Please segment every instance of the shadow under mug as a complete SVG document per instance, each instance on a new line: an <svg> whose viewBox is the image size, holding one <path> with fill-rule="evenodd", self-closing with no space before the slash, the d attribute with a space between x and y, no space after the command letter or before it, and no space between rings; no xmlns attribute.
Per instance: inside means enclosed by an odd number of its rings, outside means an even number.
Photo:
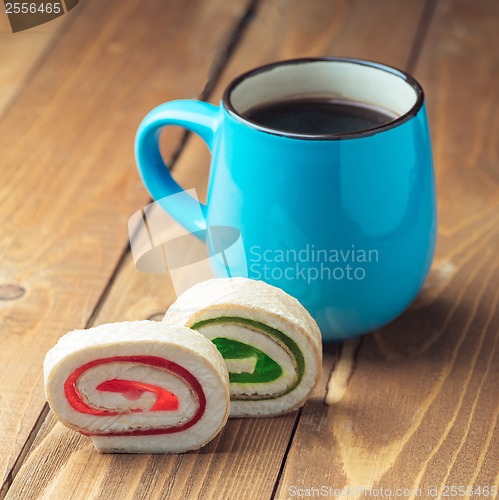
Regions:
<svg viewBox="0 0 499 500"><path fill-rule="evenodd" d="M206 205L196 211L190 203L165 204L168 213L191 232L200 235L209 227L236 227L242 238L241 252L228 264L226 259L215 259L215 275L230 276L244 275L279 287L297 298L318 322L325 342L344 340L379 328L399 315L417 295L429 271L436 241L436 197L430 139L422 87L409 75L392 67L369 61L343 58L291 59L264 66L240 75L228 85L219 107L199 101L183 100L162 104L147 115L138 129L135 148L138 167L144 184L154 199L159 200L182 190L165 166L158 147L159 130L167 125L180 125L198 134L208 144L212 157ZM388 110L395 118L379 126L357 132L309 135L268 128L245 117L246 111L257 106L298 98L339 98Z"/></svg>

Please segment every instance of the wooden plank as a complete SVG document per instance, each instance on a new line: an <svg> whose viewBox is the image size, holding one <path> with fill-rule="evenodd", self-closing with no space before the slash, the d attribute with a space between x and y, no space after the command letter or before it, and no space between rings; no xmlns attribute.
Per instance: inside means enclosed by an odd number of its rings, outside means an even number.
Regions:
<svg viewBox="0 0 499 500"><path fill-rule="evenodd" d="M286 418L231 421L216 440L201 450L181 456L157 457L102 457L93 452L87 439L76 435L55 422L51 414L42 427L9 492L9 497L33 498L37 496L83 498L93 497L148 498L270 498L298 415L294 413ZM405 1L403 5L396 0L386 0L376 3L365 1L348 2L344 1L302 0L293 2L271 0L260 3L252 22L242 38L210 99L217 103L228 81L246 69L272 60L309 55L338 54L371 58L402 66L409 56L425 3L418 0ZM160 318L173 297L169 281L162 275L147 275L137 272L128 255L95 319L95 323L129 319ZM202 198L205 193L208 157L204 144L194 137L189 140L175 167L175 176L186 188L195 187ZM329 354L323 368L327 374L332 367L333 357ZM318 396L311 401L313 405L322 405L323 395L319 388ZM93 478L82 486L84 477Z"/></svg>
<svg viewBox="0 0 499 500"><path fill-rule="evenodd" d="M2 414L0 421L0 468L3 480L7 479L44 405L41 368L45 353L63 332L86 324L125 247L128 217L149 199L141 185L134 163L132 148L136 127L146 112L159 102L183 96L194 96L201 92L212 69L213 62L228 43L233 29L246 10L247 0L208 2L202 0L161 2L105 1L94 0L89 2L17 100L15 106L0 124L0 207L0 297L12 299L12 290L20 292L17 300L0 300L2 335L0 365L7 376L0 379Z"/></svg>
<svg viewBox="0 0 499 500"><path fill-rule="evenodd" d="M408 488L406 498L429 498L428 487L438 487L438 498L444 497L444 485L497 486L499 457L497 419L499 411L498 379L499 375L498 329L499 273L497 255L499 244L499 163L497 151L498 121L499 42L496 21L499 17L499 5L493 1L476 2L443 0L438 6L416 72L426 91L431 120L439 195L440 220L438 250L432 272L421 295L404 315L387 327L344 349L325 394L329 406L306 404L279 485L278 498L288 498L296 487L366 488L371 490Z"/></svg>
<svg viewBox="0 0 499 500"><path fill-rule="evenodd" d="M59 33L63 30L69 16L63 16L43 25L29 30L13 34L2 2L0 16L0 116L2 115L11 100L20 92L20 88L27 80L39 60L57 38ZM79 16L79 9L72 11L71 16Z"/></svg>
<svg viewBox="0 0 499 500"><path fill-rule="evenodd" d="M41 432L8 493L7 498L72 498L76 499L97 498L142 498L146 499L207 498L233 499L237 488L237 498L264 498L269 496L269 482L271 490L282 456L271 452L275 446L281 447L287 443L296 415L290 415L273 419L271 425L261 426L247 420L239 419L229 421L222 433L200 451L185 454L171 455L114 456L97 454L89 440L70 432L54 419L52 412L42 427Z"/></svg>

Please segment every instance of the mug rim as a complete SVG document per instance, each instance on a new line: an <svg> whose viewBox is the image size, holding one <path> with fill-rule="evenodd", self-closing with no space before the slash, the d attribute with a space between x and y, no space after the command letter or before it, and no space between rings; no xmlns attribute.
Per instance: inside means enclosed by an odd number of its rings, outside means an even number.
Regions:
<svg viewBox="0 0 499 500"><path fill-rule="evenodd" d="M227 86L223 94L222 103L227 112L234 118L253 129L270 134L293 139L316 140L337 140L367 137L392 129L404 123L417 115L424 103L424 92L418 81L409 73L386 64L366 59L343 57L329 56L323 57L297 58L278 61L260 66L245 72L233 79ZM383 124L368 129L351 132L347 132L320 134L306 134L275 129L260 124L242 116L235 108L231 101L231 93L237 86L248 78L281 66L301 64L310 62L342 62L366 66L384 71L402 79L413 88L416 95L416 100L414 104L409 110L398 117Z"/></svg>

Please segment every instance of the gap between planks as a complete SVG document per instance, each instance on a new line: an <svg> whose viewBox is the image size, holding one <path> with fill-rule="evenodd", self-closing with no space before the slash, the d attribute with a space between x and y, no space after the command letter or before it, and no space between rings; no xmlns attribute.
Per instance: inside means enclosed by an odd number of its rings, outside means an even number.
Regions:
<svg viewBox="0 0 499 500"><path fill-rule="evenodd" d="M260 0L251 0L246 10L235 25L226 42L215 59L204 87L199 96L199 100L207 101L210 97L226 66L249 24L254 16ZM0 114L0 120L6 116L24 90L31 79L42 66L45 61L74 23L74 19L82 12L82 6L72 21L65 23L50 42L24 78L19 88L9 100L4 109ZM50 409L47 402L45 403L37 419L12 468L0 489L0 500L5 497L48 414ZM86 323L84 328L90 328L93 324L107 298L118 275L125 262L130 250L129 242L127 241L113 270L93 310ZM180 140L169 162L170 170L174 170L176 161L180 156L186 145L190 132L186 131ZM294 422L293 434L298 424L298 419ZM281 469L285 466L283 462Z"/></svg>
<svg viewBox="0 0 499 500"><path fill-rule="evenodd" d="M208 78L207 82L200 94L199 99L206 102L210 97L224 69L249 23L255 12L258 4L260 0L251 0L246 11L236 24L234 29L228 38L225 48L222 48L218 57L216 57ZM122 267L130 251L130 246L128 240L123 248L122 252L113 271L86 324L85 329L91 327L103 306ZM174 171L176 161L184 149L190 132L185 131L169 162L169 166L170 171ZM154 200L150 199L151 203Z"/></svg>
<svg viewBox="0 0 499 500"><path fill-rule="evenodd" d="M331 351L330 354L334 359L329 360L331 364L328 375L325 379L323 402L323 404L328 405L338 402L347 390L348 384L357 366L357 361L363 342L363 337L341 343L337 352ZM426 0L424 9L422 13L419 21L412 48L407 59L405 69L408 73L412 73L416 67L429 31L429 28L434 17L438 0ZM302 409L300 409L287 445L271 496L271 500L277 499L277 495L289 452L291 448L299 423L302 413Z"/></svg>
<svg viewBox="0 0 499 500"><path fill-rule="evenodd" d="M240 19L220 54L216 59L206 85L201 94L200 98L204 100L208 99L225 67L258 6L259 0L253 0L249 5L245 13ZM407 68L416 64L428 30L434 10L432 0L426 0L425 7L418 24L418 29L414 39L412 50L408 58ZM103 305L129 251L128 245L126 243L114 269L85 326L91 326ZM296 417L293 427L272 493L273 498L279 486L281 475L285 466L288 453L292 445L294 436L299 423L301 410ZM23 448L23 452L18 457L23 459L30 447L48 413L48 408L46 404ZM183 150L187 137L187 132L175 151L171 164L173 169L175 161ZM328 383L338 364L333 362L329 371L330 375L324 382ZM9 487L18 469L9 477ZM17 459L16 464L19 468L23 460ZM355 359L352 359L352 370L354 369ZM354 356L358 353L359 349L354 349ZM51 48L56 45L51 44Z"/></svg>
<svg viewBox="0 0 499 500"><path fill-rule="evenodd" d="M0 489L0 499L3 499L7 494L10 487L21 467L23 462L29 451L43 423L49 412L49 408L47 403L45 403L31 431L18 456Z"/></svg>
<svg viewBox="0 0 499 500"><path fill-rule="evenodd" d="M355 371L356 361L362 345L362 339L355 340L341 345L327 347L324 363L324 376L318 391L324 404L328 404L330 399L339 396L332 390L332 385L336 385L341 377L342 393L346 391L350 379ZM256 11L261 0L252 0L245 13L240 19L225 45L216 59L206 85L200 95L201 101L209 99L220 77ZM409 72L414 70L423 47L435 10L437 0L426 0L424 9L419 20L418 26L405 68ZM102 308L123 265L130 250L128 243L124 246L122 253L110 278L89 319L86 324L87 328L91 326ZM276 498L288 455L293 443L294 438L299 425L302 409L297 412L293 425L272 491L271 498ZM170 160L171 170L174 169L176 161L183 151L190 133L186 131L181 139ZM32 432L33 440L45 418L39 419L37 432ZM49 413L47 408L45 416Z"/></svg>
<svg viewBox="0 0 499 500"><path fill-rule="evenodd" d="M216 57L208 78L207 82L198 99L206 102L210 97L224 69L249 23L255 12L258 4L261 0L251 0L246 11L235 25L235 28L229 36L225 48L222 48L218 57ZM122 252L112 273L88 320L85 325L85 328L90 328L93 324L108 297L118 275L123 266L130 251L130 246L128 241L124 244ZM190 132L186 131L172 155L172 158L168 161L170 171L174 171L176 161L180 156L185 147ZM151 203L154 200L150 199Z"/></svg>
<svg viewBox="0 0 499 500"><path fill-rule="evenodd" d="M70 16L65 17L60 21L61 25L57 27L51 38L22 78L15 91L10 95L5 103L0 108L0 121L6 117L14 106L30 82L40 69L51 53L61 41L85 8L85 4L80 4L78 9L73 10ZM26 456L42 425L49 411L48 405L45 403L31 431L11 469L0 488L0 499L5 497ZM16 36L14 32L11 36Z"/></svg>
<svg viewBox="0 0 499 500"><path fill-rule="evenodd" d="M424 9L419 23L414 42L413 47L409 55L405 70L409 73L413 73L418 63L424 43L428 33L430 25L434 17L438 1L439 0L426 0Z"/></svg>

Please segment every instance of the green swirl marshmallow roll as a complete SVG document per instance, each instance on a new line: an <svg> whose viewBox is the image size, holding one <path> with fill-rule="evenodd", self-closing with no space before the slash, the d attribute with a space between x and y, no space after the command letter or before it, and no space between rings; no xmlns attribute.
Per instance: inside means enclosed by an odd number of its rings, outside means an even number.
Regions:
<svg viewBox="0 0 499 500"><path fill-rule="evenodd" d="M322 344L320 331L315 321L300 303L282 290L262 282L244 278L210 279L195 285L183 293L170 308L163 319L167 323L189 327L201 333L215 344L225 360L229 374L230 386L230 417L273 416L283 414L299 408L304 404L320 377L322 358Z"/></svg>

